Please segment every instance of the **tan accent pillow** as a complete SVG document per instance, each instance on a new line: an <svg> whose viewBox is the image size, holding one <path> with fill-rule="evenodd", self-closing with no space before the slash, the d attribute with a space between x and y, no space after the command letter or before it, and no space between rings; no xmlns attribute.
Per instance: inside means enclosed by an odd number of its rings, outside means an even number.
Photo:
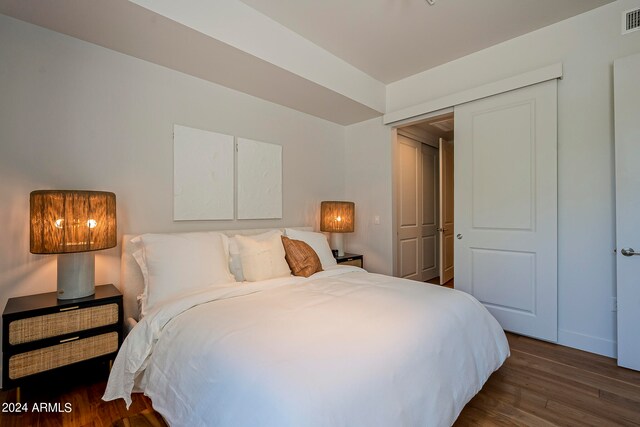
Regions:
<svg viewBox="0 0 640 427"><path fill-rule="evenodd" d="M281 236L283 245L285 250L285 259L294 275L299 276L308 277L317 272L323 271L320 260L316 252L305 242L288 238L284 236Z"/></svg>

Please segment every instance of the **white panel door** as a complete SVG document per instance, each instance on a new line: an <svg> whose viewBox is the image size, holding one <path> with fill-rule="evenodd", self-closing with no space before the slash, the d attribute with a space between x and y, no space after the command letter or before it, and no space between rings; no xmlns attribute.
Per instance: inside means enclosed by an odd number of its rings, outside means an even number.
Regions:
<svg viewBox="0 0 640 427"><path fill-rule="evenodd" d="M421 217L421 242L422 246L421 267L421 281L427 281L439 275L438 266L438 205L437 201L438 193L439 169L439 157L438 150L431 146L422 143L422 205L419 213Z"/></svg>
<svg viewBox="0 0 640 427"><path fill-rule="evenodd" d="M456 187L454 204L455 218L455 287L473 295L484 304L506 330L550 341L557 341L557 81L553 80L461 105L455 108L454 174Z"/></svg>
<svg viewBox="0 0 640 427"><path fill-rule="evenodd" d="M617 298L618 304L617 323L618 365L640 371L640 255L640 228L639 224L640 212L640 86L638 80L640 73L640 54L614 61L615 131L616 206L617 276Z"/></svg>
<svg viewBox="0 0 640 427"><path fill-rule="evenodd" d="M420 229L420 221L419 207L422 202L421 191L422 182L421 143L405 136L398 135L398 178L397 251L397 276L414 280L420 280L421 276L420 258L421 254Z"/></svg>
<svg viewBox="0 0 640 427"><path fill-rule="evenodd" d="M440 284L444 284L454 277L454 148L452 142L439 139L439 163L440 167L439 188L439 230L440 234L439 245L439 270Z"/></svg>
<svg viewBox="0 0 640 427"><path fill-rule="evenodd" d="M397 276L413 280L424 281L434 278L438 275L437 261L437 215L438 170L439 170L438 150L402 134L398 134L397 192L398 196L397 229Z"/></svg>

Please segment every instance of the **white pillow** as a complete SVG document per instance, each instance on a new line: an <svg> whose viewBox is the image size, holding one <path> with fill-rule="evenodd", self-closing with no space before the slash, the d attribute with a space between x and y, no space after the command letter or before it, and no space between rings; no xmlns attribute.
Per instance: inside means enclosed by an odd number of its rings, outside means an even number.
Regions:
<svg viewBox="0 0 640 427"><path fill-rule="evenodd" d="M244 279L251 282L286 276L292 274L288 265L285 259L285 252L280 233L274 233L269 238L261 240L257 240L251 237L239 235L235 236L236 241L239 249Z"/></svg>
<svg viewBox="0 0 640 427"><path fill-rule="evenodd" d="M228 268L228 252L225 246L226 240L222 234L213 232L196 232L194 233L164 234L144 234L131 241L141 243L142 249L142 255L138 252L133 255L139 264L145 280L145 291L141 297L141 316L145 315L157 304L185 291L192 290L212 285L231 283L235 281Z"/></svg>
<svg viewBox="0 0 640 427"><path fill-rule="evenodd" d="M286 236L291 238L291 239L304 241L306 243L316 252L321 262L323 269L338 264L332 253L326 238L324 234L315 232L297 230L288 228L285 230Z"/></svg>
<svg viewBox="0 0 640 427"><path fill-rule="evenodd" d="M230 261L229 264L230 271L238 282L245 281L241 259L239 246L236 237L240 236L237 235L228 239L228 248ZM271 230L263 233L249 236L252 239L258 241L263 241L268 240L274 236L274 235L281 236L282 232L278 230Z"/></svg>
<svg viewBox="0 0 640 427"><path fill-rule="evenodd" d="M142 247L131 254L139 266L143 277L144 288L143 292L137 296L138 317L135 319L139 321L145 316L146 312L145 308L147 296L148 270L146 266L146 262L144 258L144 251ZM142 240L138 237L131 240L130 242L137 245L142 246Z"/></svg>

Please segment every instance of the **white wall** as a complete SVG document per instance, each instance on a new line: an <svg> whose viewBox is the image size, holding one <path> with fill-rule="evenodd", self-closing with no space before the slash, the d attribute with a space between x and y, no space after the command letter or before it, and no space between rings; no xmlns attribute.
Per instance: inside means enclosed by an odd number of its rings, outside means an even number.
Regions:
<svg viewBox="0 0 640 427"><path fill-rule="evenodd" d="M174 71L0 15L0 219L4 232L0 245L0 307L11 297L56 290L55 256L29 254L29 192L38 189L89 189L113 191L117 197L119 234L137 232L310 225L317 228L320 201L344 198L344 127ZM283 148L283 219L259 221L174 222L172 218L173 202L173 155L172 128L174 123L280 144ZM119 283L119 248L97 253L96 257L97 283Z"/></svg>
<svg viewBox="0 0 640 427"><path fill-rule="evenodd" d="M610 356L615 355L616 323L611 300L615 296L614 233L614 165L612 60L640 51L640 31L621 36L621 14L625 10L640 6L639 0L619 0L584 14L528 34L389 85L387 89L387 104L389 112L432 100L453 93L558 62L564 63L564 78L558 84L559 122L558 138L559 160L559 233L558 238L559 260L559 341L563 344ZM367 162L369 156L377 162L382 153L373 144L362 161ZM366 138L382 138L387 131L380 125L377 132L372 128ZM364 139L347 132L347 147L358 137L358 143L365 144ZM354 163L355 157L347 157L348 164ZM351 181L347 179L347 195L350 191ZM370 169L369 176L375 176L378 172ZM362 175L361 181L371 178ZM392 245L389 238L385 244Z"/></svg>
<svg viewBox="0 0 640 427"><path fill-rule="evenodd" d="M393 271L393 246L389 244L392 233L392 145L391 128L383 125L380 117L346 127L345 159L347 159L345 175L346 199L356 203L356 224L354 233L346 235L346 247L349 252L364 254L365 268L372 272L392 275ZM375 224L374 220L377 215L381 224Z"/></svg>

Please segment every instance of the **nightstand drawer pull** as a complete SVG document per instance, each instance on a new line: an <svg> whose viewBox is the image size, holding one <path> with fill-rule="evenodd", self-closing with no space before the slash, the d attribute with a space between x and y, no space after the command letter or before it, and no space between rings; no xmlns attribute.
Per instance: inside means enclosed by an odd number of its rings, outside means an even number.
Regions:
<svg viewBox="0 0 640 427"><path fill-rule="evenodd" d="M72 341L76 340L80 338L81 337L78 336L69 338L61 340L60 339L60 343L63 343Z"/></svg>
<svg viewBox="0 0 640 427"><path fill-rule="evenodd" d="M115 302L110 304L100 305L38 316L24 318L11 321L9 325L9 344L16 345L74 333L104 326L116 324L119 318L119 306Z"/></svg>
<svg viewBox="0 0 640 427"><path fill-rule="evenodd" d="M71 306L73 307L68 307L62 308L58 311L62 312L67 311L74 310L79 308L79 306Z"/></svg>

